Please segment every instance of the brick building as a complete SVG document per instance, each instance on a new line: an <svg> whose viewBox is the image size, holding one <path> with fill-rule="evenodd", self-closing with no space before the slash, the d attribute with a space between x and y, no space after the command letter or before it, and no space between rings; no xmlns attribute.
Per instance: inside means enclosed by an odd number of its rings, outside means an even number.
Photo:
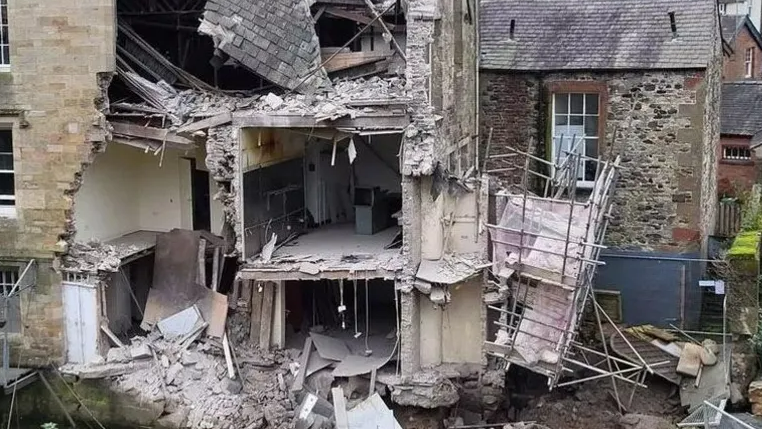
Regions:
<svg viewBox="0 0 762 429"><path fill-rule="evenodd" d="M756 80L762 78L762 37L748 16L721 16L722 37L726 44L726 57L724 58L722 75L723 81Z"/></svg>
<svg viewBox="0 0 762 429"><path fill-rule="evenodd" d="M607 233L609 245L624 249L676 252L705 250L708 236L712 234L716 201L716 150L719 140L718 114L722 63L717 9L713 1L672 0L659 2L627 1L584 2L544 0L535 2L483 0L481 18L481 124L483 136L492 132L491 153L498 153L504 145L523 148L547 159L561 159L561 152L575 147L585 155L607 158L620 154L624 166L615 198L614 217ZM578 190L582 193L596 173L586 164L580 167ZM496 159L492 168L500 168Z"/></svg>
<svg viewBox="0 0 762 429"><path fill-rule="evenodd" d="M721 132L720 146L718 150L718 191L721 196L742 196L744 192L749 191L757 179L756 158L754 148L759 146L762 136L762 120L759 115L749 113L762 110L762 82L756 81L746 81L742 82L727 82L722 85Z"/></svg>

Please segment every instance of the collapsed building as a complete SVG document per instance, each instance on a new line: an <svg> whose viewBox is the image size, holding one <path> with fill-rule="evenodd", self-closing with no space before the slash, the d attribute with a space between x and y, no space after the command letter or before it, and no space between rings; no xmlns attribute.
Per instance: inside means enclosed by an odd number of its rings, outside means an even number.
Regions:
<svg viewBox="0 0 762 429"><path fill-rule="evenodd" d="M46 29L73 37L97 30L96 45L24 38L23 19L11 22L11 71L28 102L8 102L15 176L14 228L5 229L3 259L14 260L3 289L9 297L20 284L26 293L12 297L13 354L24 367L69 362L72 375L122 376L113 384L159 406L157 417L174 408L154 398L182 390L188 402L199 406L188 419L193 427L214 427L244 405L240 387L228 386L231 399L201 398L198 389L252 367L278 368L278 378L259 385L256 401L325 405L331 389L313 389L316 378L367 379L397 405L434 408L463 404L486 418L500 406L507 361L547 376L551 387L559 386L571 367L635 383L651 367L642 360L626 363L626 369L586 367L571 351L596 354L575 339L584 308L593 300L592 281L606 229L618 162L568 156L549 162L527 153L480 152L477 68L478 8L475 1L277 0L269 3L220 0L177 2L91 0L88 4L60 10L26 6ZM512 163L526 175L520 190L492 183L484 158ZM26 48L38 55L49 45L67 62L80 60L88 65L50 71L22 60ZM589 200L577 203L575 184L580 166L595 166ZM282 421L286 405L277 405L279 413L246 416L245 422ZM180 320L186 329L177 343L164 342ZM45 92L34 86L38 75L47 75ZM222 348L226 369L211 359ZM206 339L185 355L203 331ZM187 378L177 375L193 364ZM162 373L156 378L151 358ZM604 349L604 363L614 361Z"/></svg>

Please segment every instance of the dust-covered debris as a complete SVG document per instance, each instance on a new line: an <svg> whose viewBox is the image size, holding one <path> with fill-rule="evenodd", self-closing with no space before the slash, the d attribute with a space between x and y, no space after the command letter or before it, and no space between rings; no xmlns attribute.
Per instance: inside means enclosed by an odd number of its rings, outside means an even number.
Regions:
<svg viewBox="0 0 762 429"><path fill-rule="evenodd" d="M92 240L85 243L79 242L74 242L69 245L67 254L62 257L62 265L65 270L69 271L85 273L110 272L117 272L121 264L120 254L130 249L122 249L96 240Z"/></svg>

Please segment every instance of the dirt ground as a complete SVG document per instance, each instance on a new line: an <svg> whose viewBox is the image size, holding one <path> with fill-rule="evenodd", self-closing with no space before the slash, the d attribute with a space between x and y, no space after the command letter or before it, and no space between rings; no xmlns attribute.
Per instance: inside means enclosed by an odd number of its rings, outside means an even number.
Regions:
<svg viewBox="0 0 762 429"><path fill-rule="evenodd" d="M609 429L619 427L620 416L612 392L612 385L610 379L602 379L558 389L528 401L527 406L518 412L518 421L535 421L552 429ZM662 417L675 423L684 417L676 387L658 378L646 379L647 389L638 388L633 399L632 406L627 409L627 413L635 413ZM631 385L619 381L618 386L622 402L627 406L631 391Z"/></svg>

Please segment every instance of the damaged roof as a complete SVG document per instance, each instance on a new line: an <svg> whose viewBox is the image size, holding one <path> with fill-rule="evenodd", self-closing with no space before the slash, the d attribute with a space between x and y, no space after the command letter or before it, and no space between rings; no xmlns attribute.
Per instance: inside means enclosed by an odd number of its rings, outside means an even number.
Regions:
<svg viewBox="0 0 762 429"><path fill-rule="evenodd" d="M720 127L721 125L721 134L744 136L753 136L762 130L762 115L755 112L762 112L762 82L758 81L744 81L740 82L723 83L722 87L721 112Z"/></svg>
<svg viewBox="0 0 762 429"><path fill-rule="evenodd" d="M618 69L670 69L705 68L712 58L714 51L713 27L716 22L716 4L713 0L482 0L480 14L481 68L488 69L535 71L549 70ZM672 33L670 15L674 12L676 37Z"/></svg>
<svg viewBox="0 0 762 429"><path fill-rule="evenodd" d="M217 48L257 74L281 87L302 92L310 92L320 87L330 87L330 83L323 69L317 70L320 65L320 46L308 4L302 0L275 0L265 1L243 0L207 0L205 8L204 18L199 28L199 32L212 36Z"/></svg>

